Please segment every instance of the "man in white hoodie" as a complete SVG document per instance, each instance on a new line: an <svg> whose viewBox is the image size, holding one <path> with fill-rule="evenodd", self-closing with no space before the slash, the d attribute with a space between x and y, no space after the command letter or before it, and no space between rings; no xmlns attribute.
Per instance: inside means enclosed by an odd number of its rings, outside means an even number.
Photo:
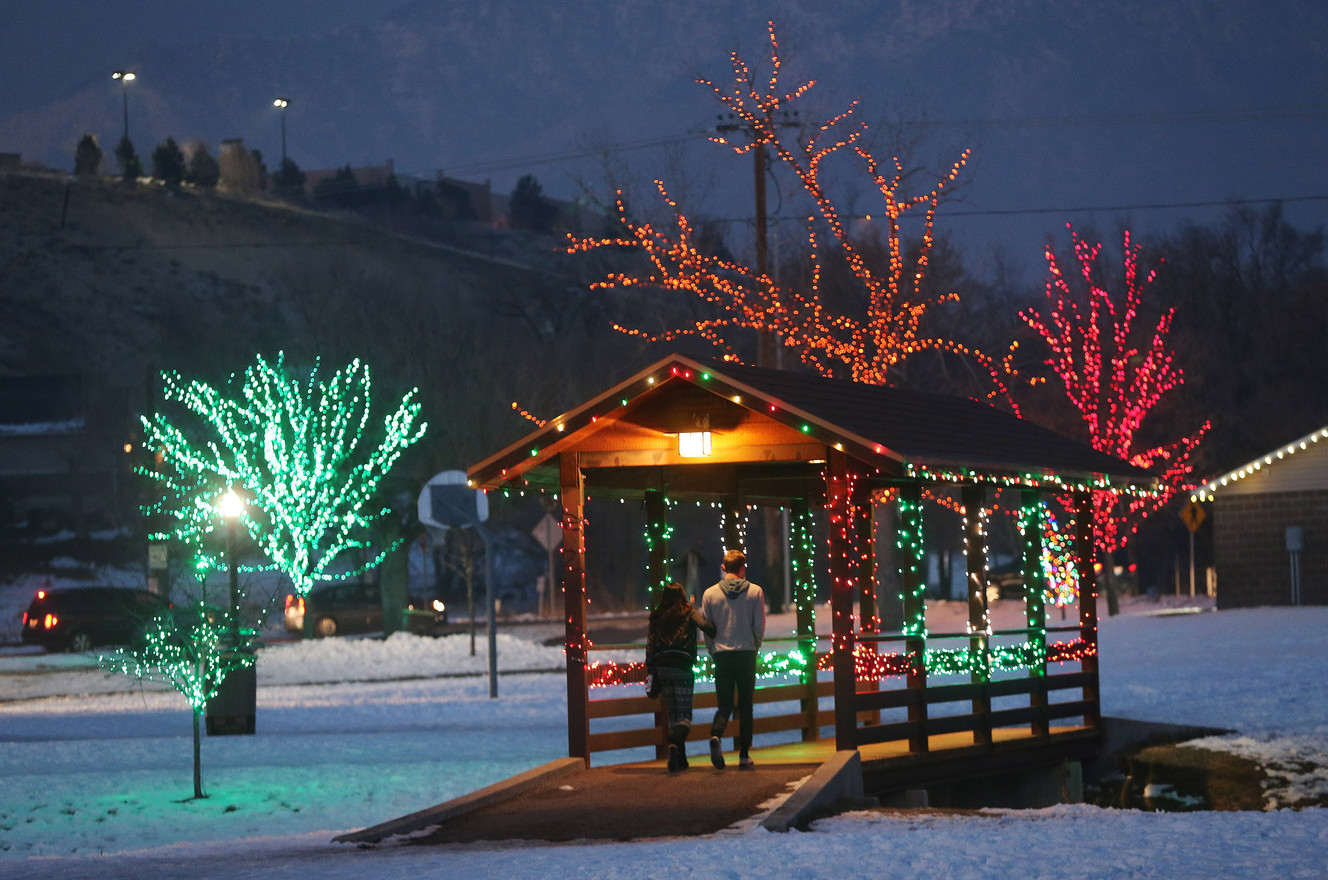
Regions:
<svg viewBox="0 0 1328 880"><path fill-rule="evenodd" d="M721 769L726 765L720 740L733 712L735 688L738 696L738 735L739 769L748 770L755 767L748 753L752 742L753 718L753 698L755 687L757 652L763 640L765 625L765 602L762 588L746 580L746 557L741 550L731 549L726 552L722 564L724 578L704 592L701 605L702 613L715 624L716 634L706 638L708 650L714 660L717 709L711 728L710 749L713 766Z"/></svg>

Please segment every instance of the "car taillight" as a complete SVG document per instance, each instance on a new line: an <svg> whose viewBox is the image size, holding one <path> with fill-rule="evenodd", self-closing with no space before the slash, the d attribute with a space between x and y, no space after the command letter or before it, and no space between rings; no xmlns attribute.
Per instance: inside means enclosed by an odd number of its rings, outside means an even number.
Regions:
<svg viewBox="0 0 1328 880"><path fill-rule="evenodd" d="M39 590L36 594L36 598L39 600L46 598L46 592L43 590Z"/></svg>
<svg viewBox="0 0 1328 880"><path fill-rule="evenodd" d="M28 622L28 614L25 610L22 615L22 625L25 629Z"/></svg>
<svg viewBox="0 0 1328 880"><path fill-rule="evenodd" d="M287 594L285 601L285 607L287 612L304 613L304 598L291 594Z"/></svg>
<svg viewBox="0 0 1328 880"><path fill-rule="evenodd" d="M59 620L56 615L47 613L43 619L43 625L45 629L52 629L58 625Z"/></svg>

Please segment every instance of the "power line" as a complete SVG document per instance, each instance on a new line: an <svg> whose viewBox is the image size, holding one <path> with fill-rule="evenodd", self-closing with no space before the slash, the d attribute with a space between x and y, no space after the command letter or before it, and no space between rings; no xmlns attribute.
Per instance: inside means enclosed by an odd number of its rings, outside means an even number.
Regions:
<svg viewBox="0 0 1328 880"><path fill-rule="evenodd" d="M1290 203L1316 201L1328 201L1328 195L1307 195L1309 196L1213 200L1165 203L1142 203L1129 205L1044 208L999 209L946 211L938 208L937 217L994 216L1016 216L1056 213L1116 212L1125 211L1195 208L1278 203Z"/></svg>
<svg viewBox="0 0 1328 880"><path fill-rule="evenodd" d="M935 120L925 118L901 121L880 126L997 128L1002 127L1061 127L1210 124L1303 120L1328 118L1328 107L1288 107L1276 108L1256 107L1204 111L1094 115L1048 116ZM500 160L459 165L447 169L449 174L478 174L536 165L545 165L597 156L607 152L626 152L685 143L705 134L708 127L690 129L684 134L613 143L593 148L574 148L522 157L512 157Z"/></svg>
<svg viewBox="0 0 1328 880"><path fill-rule="evenodd" d="M1292 197L1274 197L1176 202L1141 203L1122 205L1103 205L1093 206L996 209L946 210L943 202L938 209L937 218L942 219L989 216L1021 216L1045 214L1069 214L1099 212L1113 212L1237 206L1242 205L1328 201L1328 195L1307 195ZM697 218L712 223L752 223L752 217ZM851 220L870 220L875 214L867 213L846 217ZM784 220L795 219L802 221L806 218L785 217ZM902 219L907 220L919 215L906 215Z"/></svg>

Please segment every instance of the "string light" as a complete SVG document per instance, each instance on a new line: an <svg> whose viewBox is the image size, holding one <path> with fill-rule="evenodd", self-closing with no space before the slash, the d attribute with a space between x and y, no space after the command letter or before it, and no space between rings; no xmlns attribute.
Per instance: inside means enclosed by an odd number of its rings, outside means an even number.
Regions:
<svg viewBox="0 0 1328 880"><path fill-rule="evenodd" d="M1093 487L1092 501L1096 547L1104 556L1125 545L1143 519L1189 488L1186 481L1193 468L1190 457L1211 425L1206 421L1198 430L1156 447L1141 448L1135 439L1141 424L1165 394L1184 385L1183 371L1175 364L1168 344L1175 308L1165 309L1152 329L1141 334L1134 327L1145 292L1157 277L1155 268L1140 278L1139 250L1126 230L1123 237L1123 297L1118 298L1094 281L1095 267L1102 245L1081 240L1069 225L1083 292L1077 296L1049 244L1045 251L1050 276L1045 286L1047 314L1031 309L1019 312L1022 319L1040 335L1051 351L1046 364L1057 375L1071 404L1078 410L1093 448L1145 469L1161 468L1157 492L1127 494L1104 487Z"/></svg>
<svg viewBox="0 0 1328 880"><path fill-rule="evenodd" d="M929 191L909 197L901 193L906 175L899 158L882 162L862 144L868 126L855 115L858 101L817 128L806 129L789 143L777 123L816 84L813 79L785 93L780 85L782 62L773 22L768 24L770 75L764 86L754 85L751 68L736 51L731 55L733 82L723 87L708 79L698 79L728 111L736 127L750 136L737 143L720 136L710 139L743 155L760 143L796 178L815 205L815 214L807 219L807 240L813 266L807 289L784 287L754 268L704 253L692 224L660 180L654 181L660 197L675 214L671 230L631 218L621 191L614 200L620 235L600 238L568 237L566 249L571 255L604 249L641 251L647 258L650 269L640 272L612 272L590 286L593 291L649 289L692 296L713 307L707 317L657 333L615 323L618 332L656 342L696 337L712 345L721 359L739 361L732 339L739 331L769 332L823 376L844 375L864 384L887 384L892 372L909 357L921 351L942 351L971 359L987 371L989 398L1001 397L1016 413L1019 409L1008 391L1001 362L951 339L926 335L922 327L927 314L939 305L957 300L956 294L929 295L922 286L933 245L935 216L942 194L957 181L971 154L965 150ZM879 215L886 230L888 265L883 271L872 266L853 239L822 178L825 162L842 153L851 153L862 162L884 205ZM866 309L861 316L831 313L820 298L821 279L827 272L826 258L841 261L863 290ZM924 214L923 232L914 264L907 267L906 244L900 232L901 219L912 210Z"/></svg>
<svg viewBox="0 0 1328 880"><path fill-rule="evenodd" d="M1284 447L1245 464L1227 474L1207 480L1197 488L1191 496L1192 501L1212 501L1219 490L1257 473L1262 469L1297 453L1311 448L1322 439L1328 439L1328 426L1288 444Z"/></svg>
<svg viewBox="0 0 1328 880"><path fill-rule="evenodd" d="M428 424L419 420L420 406L411 390L379 424L370 423L372 383L368 366L356 359L323 382L317 362L305 382L290 376L281 353L273 365L260 356L240 377L233 375L223 389L197 380L186 383L176 372L164 373L163 401L180 404L190 417L182 428L160 413L142 419L146 448L158 453L159 467L139 469L162 487L163 500L147 511L164 513L176 524L169 535L198 544L216 526L212 503L223 487L241 488L247 499L242 524L276 569L289 576L296 594L307 595L317 581L350 579L379 564L394 547L370 548L368 528L391 511L372 506L380 483L404 451L422 437ZM346 569L340 565L345 555L363 554L362 564ZM191 439L202 432L207 440Z"/></svg>

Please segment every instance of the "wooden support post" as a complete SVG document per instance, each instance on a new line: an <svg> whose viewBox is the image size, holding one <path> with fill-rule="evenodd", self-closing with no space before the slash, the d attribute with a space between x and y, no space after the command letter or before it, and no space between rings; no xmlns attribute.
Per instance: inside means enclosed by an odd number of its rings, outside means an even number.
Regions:
<svg viewBox="0 0 1328 880"><path fill-rule="evenodd" d="M857 569L854 560L851 503L854 482L845 453L831 449L828 454L826 470L829 560L829 573L831 580L832 648L834 677L836 750L852 750L856 748L856 672L854 659L853 602Z"/></svg>
<svg viewBox="0 0 1328 880"><path fill-rule="evenodd" d="M1021 519L1023 526L1023 556L1025 619L1028 630L1027 647L1030 664L1028 671L1030 682L1030 705L1037 715L1031 723L1031 734L1043 738L1050 734L1046 685L1046 659L1047 653L1045 595L1046 581L1043 566L1043 519L1040 494L1036 488L1027 488L1021 491Z"/></svg>
<svg viewBox="0 0 1328 880"><path fill-rule="evenodd" d="M816 656L817 640L815 636L815 595L813 543L811 513L806 498L793 500L791 514L792 545L790 549L796 626L799 649L806 661L802 676L804 691L800 707L805 719L802 734L802 741L819 741L819 735Z"/></svg>
<svg viewBox="0 0 1328 880"><path fill-rule="evenodd" d="M653 608L663 587L669 581L668 562L668 535L667 500L664 492L660 490L645 490L644 503L646 522L648 585L646 603L647 609ZM661 735L655 745L655 754L657 759L667 758L668 717L661 700L654 714L655 724Z"/></svg>
<svg viewBox="0 0 1328 880"><path fill-rule="evenodd" d="M1090 678L1083 690L1083 699L1091 706L1085 713L1084 722L1087 727L1099 727L1101 722L1100 705L1097 614L1097 585L1094 565L1096 552L1094 534L1092 493L1087 491L1075 493L1076 553L1079 579L1080 639L1084 643L1081 670Z"/></svg>
<svg viewBox="0 0 1328 880"><path fill-rule="evenodd" d="M569 757L580 757L589 765L590 756L587 672L586 605L585 575L584 510L585 496L583 475L578 465L576 453L561 453L560 458L560 494L562 509L564 575L563 579L567 688Z"/></svg>
<svg viewBox="0 0 1328 880"><path fill-rule="evenodd" d="M991 744L991 699L986 687L990 680L989 618L986 594L987 566L983 514L984 490L979 484L962 487L961 497L965 512L965 536L970 639L970 650L972 659L971 682L982 687L982 693L972 699L972 710L976 718L973 734L975 744L986 745Z"/></svg>
<svg viewBox="0 0 1328 880"><path fill-rule="evenodd" d="M858 631L863 633L878 634L881 630L876 594L874 520L871 489L858 483L851 499L856 554L855 558L858 600ZM856 692L869 693L879 690L880 680L874 677L862 677L857 681ZM859 713L858 722L865 724L879 724L881 714L878 708ZM879 653L879 644L873 641L859 643L857 647L859 655Z"/></svg>
<svg viewBox="0 0 1328 880"><path fill-rule="evenodd" d="M929 752L929 738L926 733L928 709L925 699L927 683L925 625L924 585L922 575L922 509L921 484L914 483L900 487L899 494L897 522L899 531L897 538L905 633L913 635L904 642L906 654L911 660L907 677L907 689L919 693L919 699L908 707L908 720L916 725L916 730L909 737L909 750L914 753Z"/></svg>
<svg viewBox="0 0 1328 880"><path fill-rule="evenodd" d="M667 499L664 492L660 490L647 490L644 494L644 503L646 522L648 587L647 588L646 609L653 608L658 598L660 589L669 582L669 533Z"/></svg>

